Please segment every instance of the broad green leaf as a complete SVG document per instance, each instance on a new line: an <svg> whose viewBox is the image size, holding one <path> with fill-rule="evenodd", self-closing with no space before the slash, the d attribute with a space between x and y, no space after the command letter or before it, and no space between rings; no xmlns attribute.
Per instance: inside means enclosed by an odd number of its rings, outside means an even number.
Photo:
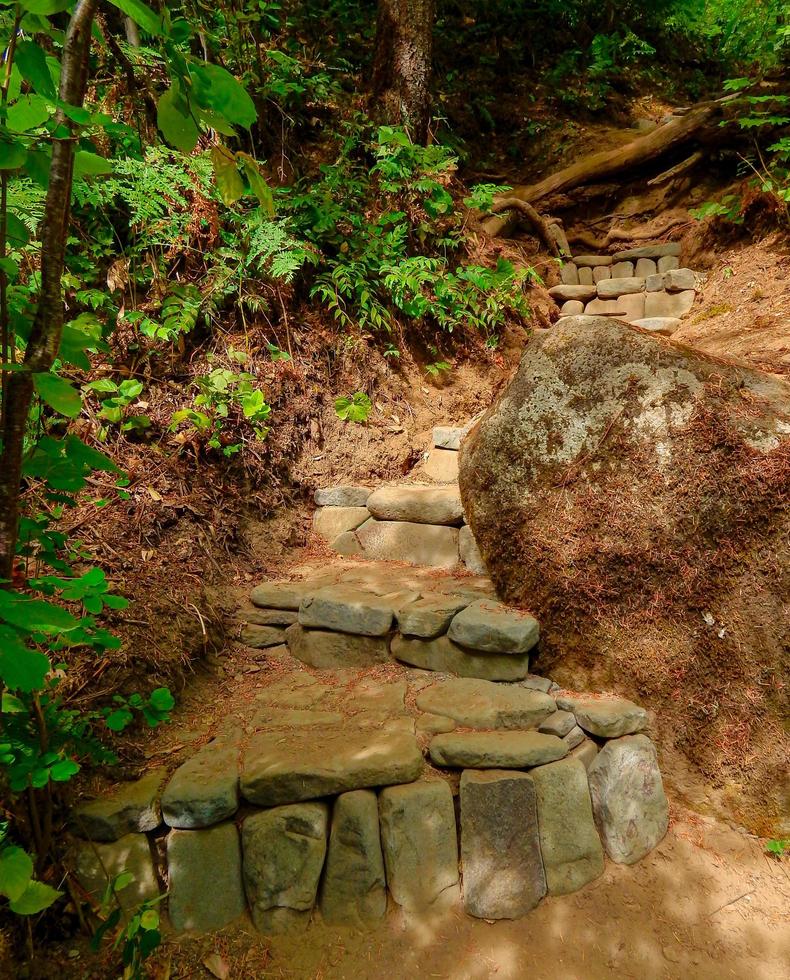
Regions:
<svg viewBox="0 0 790 980"><path fill-rule="evenodd" d="M118 732L122 731L130 724L133 719L132 712L125 708L120 708L111 712L105 719L105 723L110 730Z"/></svg>
<svg viewBox="0 0 790 980"><path fill-rule="evenodd" d="M8 244L14 248L20 248L28 243L30 237L27 228L24 224L15 214L8 212L6 218L6 235Z"/></svg>
<svg viewBox="0 0 790 980"><path fill-rule="evenodd" d="M4 129L0 131L0 170L15 170L22 166L25 162L27 155L27 146L20 140L16 140L11 137L7 129Z"/></svg>
<svg viewBox="0 0 790 980"><path fill-rule="evenodd" d="M64 11L73 0L20 0L20 4L21 8L29 13L46 16Z"/></svg>
<svg viewBox="0 0 790 980"><path fill-rule="evenodd" d="M118 893L129 886L134 880L134 875L130 872L125 870L118 874L112 882L112 891L117 894Z"/></svg>
<svg viewBox="0 0 790 980"><path fill-rule="evenodd" d="M22 95L7 111L6 123L10 132L23 133L36 129L46 123L52 114L50 101L42 96L35 94Z"/></svg>
<svg viewBox="0 0 790 980"><path fill-rule="evenodd" d="M113 172L113 166L111 161L97 154L86 151L79 151L75 154L74 167L74 176L79 177L105 175Z"/></svg>
<svg viewBox="0 0 790 980"><path fill-rule="evenodd" d="M157 122L159 129L168 143L185 153L189 153L194 149L198 139L199 133L197 125L187 109L186 104L180 94L175 82L159 99L157 107Z"/></svg>
<svg viewBox="0 0 790 980"><path fill-rule="evenodd" d="M274 199L272 190L262 175L258 163L246 153L240 152L236 155L242 160L243 168L253 194L257 197L261 205L269 216L274 216Z"/></svg>
<svg viewBox="0 0 790 980"><path fill-rule="evenodd" d="M48 146L30 148L24 163L25 173L32 180L40 186L46 189L48 185L50 165L51 165L51 148Z"/></svg>
<svg viewBox="0 0 790 980"><path fill-rule="evenodd" d="M335 412L341 420L359 423L366 421L372 409L372 404L370 398L362 392L357 392L349 397L341 397L335 400Z"/></svg>
<svg viewBox="0 0 790 980"><path fill-rule="evenodd" d="M58 633L75 629L79 626L78 620L62 607L44 600L30 598L5 591L0 591L0 619L20 629L36 632L49 633Z"/></svg>
<svg viewBox="0 0 790 980"><path fill-rule="evenodd" d="M143 930L148 931L158 928L160 919L158 912L153 909L146 909L141 916L140 925Z"/></svg>
<svg viewBox="0 0 790 980"><path fill-rule="evenodd" d="M150 34L157 36L165 36L166 33L162 17L156 13L140 0L110 0L111 4L128 16L144 30Z"/></svg>
<svg viewBox="0 0 790 980"><path fill-rule="evenodd" d="M19 899L28 887L33 871L33 862L29 855L20 847L10 846L0 851L0 893L13 901Z"/></svg>
<svg viewBox="0 0 790 980"><path fill-rule="evenodd" d="M9 907L11 911L18 915L34 915L51 906L62 893L42 882L31 881L20 897L10 903Z"/></svg>
<svg viewBox="0 0 790 980"><path fill-rule="evenodd" d="M63 782L67 781L79 771L80 767L77 763L70 759L64 759L51 766L50 771L50 778L56 782Z"/></svg>
<svg viewBox="0 0 790 980"><path fill-rule="evenodd" d="M42 689L45 685L45 680L51 666L49 660L45 654L28 649L16 637L12 640L4 639L4 629L0 626L0 641L2 645L0 652L0 678L8 689L28 693Z"/></svg>
<svg viewBox="0 0 790 980"><path fill-rule="evenodd" d="M239 200L244 192L244 185L237 168L236 160L233 154L223 146L213 146L211 152L211 157L214 167L216 184L223 202L229 206Z"/></svg>
<svg viewBox="0 0 790 980"><path fill-rule="evenodd" d="M257 119L257 113L254 103L241 84L225 69L213 64L202 64L192 68L195 96L199 104L204 108L216 111L225 117L229 122L249 128Z"/></svg>
<svg viewBox="0 0 790 980"><path fill-rule="evenodd" d="M149 699L150 705L159 711L169 711L175 706L175 700L168 688L158 688L151 692Z"/></svg>
<svg viewBox="0 0 790 980"><path fill-rule="evenodd" d="M23 78L27 80L35 91L40 95L53 99L56 97L56 91L45 52L38 44L31 40L22 40L17 43L15 58L15 64L19 69Z"/></svg>
<svg viewBox="0 0 790 980"><path fill-rule="evenodd" d="M35 388L40 398L58 413L71 418L76 417L81 412L82 402L79 391L63 378L50 372L33 374Z"/></svg>

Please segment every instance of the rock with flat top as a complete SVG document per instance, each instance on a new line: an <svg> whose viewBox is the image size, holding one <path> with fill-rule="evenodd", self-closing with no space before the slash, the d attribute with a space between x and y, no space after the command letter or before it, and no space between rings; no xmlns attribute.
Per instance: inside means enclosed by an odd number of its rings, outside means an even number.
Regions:
<svg viewBox="0 0 790 980"><path fill-rule="evenodd" d="M250 605L239 610L238 619L247 625L270 626L278 626L285 627L298 621L298 611L281 609L260 608Z"/></svg>
<svg viewBox="0 0 790 980"><path fill-rule="evenodd" d="M281 627L264 625L246 624L242 629L240 635L240 643L254 649L264 649L285 643L285 629Z"/></svg>
<svg viewBox="0 0 790 980"><path fill-rule="evenodd" d="M536 619L528 613L497 601L483 599L469 605L453 619L448 632L449 639L471 649L494 653L517 654L526 653L535 646L539 637L539 625Z"/></svg>
<svg viewBox="0 0 790 980"><path fill-rule="evenodd" d="M611 266L613 261L612 256L606 255L579 255L573 257L573 262L578 266L596 267Z"/></svg>
<svg viewBox="0 0 790 980"><path fill-rule="evenodd" d="M379 808L382 846L385 861L387 884L394 901L407 910L420 911L441 906L457 899L459 878L457 833L452 793L448 784L441 779L385 788L379 795Z"/></svg>
<svg viewBox="0 0 790 980"><path fill-rule="evenodd" d="M645 282L644 278L630 277L623 278L613 278L600 281L597 285L598 296L603 299L615 298L628 294L645 292Z"/></svg>
<svg viewBox="0 0 790 980"><path fill-rule="evenodd" d="M588 267L583 267L578 270L579 285L592 285L594 282L592 269Z"/></svg>
<svg viewBox="0 0 790 980"><path fill-rule="evenodd" d="M145 834L129 833L110 843L80 843L76 848L74 858L74 870L78 881L87 894L99 905L108 887L122 872L127 871L133 875L133 881L115 893L124 913L134 911L141 903L158 898L159 888L154 868L149 840Z"/></svg>
<svg viewBox="0 0 790 980"><path fill-rule="evenodd" d="M658 273L663 273L679 267L679 258L675 255L665 255L658 258Z"/></svg>
<svg viewBox="0 0 790 980"><path fill-rule="evenodd" d="M644 246L621 251L614 254L614 261L628 261L643 258L658 259L665 256L679 256L681 248L680 243L670 243Z"/></svg>
<svg viewBox="0 0 790 980"><path fill-rule="evenodd" d="M370 488L354 485L344 485L335 487L316 489L314 496L315 504L320 507L364 507L371 492Z"/></svg>
<svg viewBox="0 0 790 980"><path fill-rule="evenodd" d="M307 629L298 624L294 624L285 631L288 648L292 656L303 663L318 669L359 668L387 662L389 658L389 644L387 636L377 637L349 634L329 630Z"/></svg>
<svg viewBox="0 0 790 980"><path fill-rule="evenodd" d="M645 297L644 293L623 294L615 299L596 299L587 304L585 308L585 314L590 316L604 314L630 322L636 319L644 317Z"/></svg>
<svg viewBox="0 0 790 980"><path fill-rule="evenodd" d="M601 265L593 268L593 280L596 284L604 280L611 278L611 267Z"/></svg>
<svg viewBox="0 0 790 980"><path fill-rule="evenodd" d="M475 574L484 575L486 574L485 564L471 530L468 526L464 525L459 530L459 552L461 560L467 569Z"/></svg>
<svg viewBox="0 0 790 980"><path fill-rule="evenodd" d="M445 733L455 730L456 726L455 721L451 718L431 713L425 713L418 716L415 723L417 732L428 735L433 735Z"/></svg>
<svg viewBox="0 0 790 980"><path fill-rule="evenodd" d="M430 452L422 465L422 475L437 483L457 485L458 471L458 451L434 448Z"/></svg>
<svg viewBox="0 0 790 980"><path fill-rule="evenodd" d="M453 732L434 736L430 744L430 759L437 765L458 768L488 769L495 768L513 768L518 769L543 765L562 758L567 754L568 748L559 737L529 731L484 731L480 732Z"/></svg>
<svg viewBox="0 0 790 980"><path fill-rule="evenodd" d="M469 604L470 598L449 595L429 594L396 610L397 627L403 635L430 639L446 633L454 616Z"/></svg>
<svg viewBox="0 0 790 980"><path fill-rule="evenodd" d="M655 260L650 258L641 258L637 260L635 268L635 275L638 277L645 278L657 274L657 264Z"/></svg>
<svg viewBox="0 0 790 980"><path fill-rule="evenodd" d="M115 841L126 834L149 832L156 829L161 822L160 794L167 777L167 770L158 767L135 781L121 785L105 797L79 805L72 810L71 823L76 833L89 840L104 842Z"/></svg>
<svg viewBox="0 0 790 980"><path fill-rule="evenodd" d="M202 747L197 753L174 772L161 797L162 816L168 826L181 829L203 828L218 823L233 815L238 808L238 744L233 738L219 737Z"/></svg>
<svg viewBox="0 0 790 980"><path fill-rule="evenodd" d="M556 701L559 708L573 712L579 725L585 731L598 737L613 738L639 731L647 727L649 719L646 711L628 699L608 696L594 697L582 695L558 695Z"/></svg>
<svg viewBox="0 0 790 980"><path fill-rule="evenodd" d="M358 553L363 557L374 560L407 562L413 564L449 569L457 566L459 559L458 541L459 533L458 527L433 525L401 521L382 521L371 519L353 533L361 549Z"/></svg>
<svg viewBox="0 0 790 980"><path fill-rule="evenodd" d="M633 262L622 261L616 262L612 265L612 279L632 278L634 277L635 267Z"/></svg>
<svg viewBox="0 0 790 980"><path fill-rule="evenodd" d="M434 447L454 451L458 451L462 441L469 429L469 424L462 426L437 426L433 428L432 436Z"/></svg>
<svg viewBox="0 0 790 980"><path fill-rule="evenodd" d="M644 318L631 321L633 325L649 332L664 336L670 336L681 326L681 319L674 317L653 317L649 318Z"/></svg>
<svg viewBox="0 0 790 980"><path fill-rule="evenodd" d="M551 734L561 738L569 733L576 726L575 717L571 712L563 710L558 710L549 715L537 726L539 732L546 734Z"/></svg>
<svg viewBox="0 0 790 980"><path fill-rule="evenodd" d="M344 532L354 530L371 516L366 507L348 507L333 506L320 508L313 513L313 530L326 540L331 542Z"/></svg>
<svg viewBox="0 0 790 980"><path fill-rule="evenodd" d="M563 285L579 285L578 267L572 262L564 262L560 269L560 277Z"/></svg>
<svg viewBox="0 0 790 980"><path fill-rule="evenodd" d="M697 286L697 280L694 272L688 268L671 269L664 273L664 287L669 293L680 292L686 290L695 290Z"/></svg>
<svg viewBox="0 0 790 980"><path fill-rule="evenodd" d="M305 926L315 903L327 848L328 805L319 801L278 807L249 816L243 823L243 870L245 887L255 927L264 934L284 931Z"/></svg>
<svg viewBox="0 0 790 980"><path fill-rule="evenodd" d="M204 830L172 830L167 839L168 878L168 913L174 929L204 932L220 929L241 916L246 908L242 879L241 854L238 831L234 823L227 823Z"/></svg>
<svg viewBox="0 0 790 980"><path fill-rule="evenodd" d="M594 815L607 855L617 863L631 864L641 859L663 839L668 829L668 804L663 787L654 744L645 735L628 735L609 742L598 753L587 771Z"/></svg>
<svg viewBox="0 0 790 980"><path fill-rule="evenodd" d="M258 607L291 610L298 610L304 597L315 591L318 586L310 581L282 581L263 582L253 589L250 597L253 604Z"/></svg>
<svg viewBox="0 0 790 980"><path fill-rule="evenodd" d="M381 636L389 632L393 625L394 611L393 604L382 597L350 586L338 585L319 589L302 601L299 611L299 624L303 627L319 628L366 636Z"/></svg>
<svg viewBox="0 0 790 980"><path fill-rule="evenodd" d="M561 285L555 286L549 289L549 295L556 300L562 301L575 300L581 300L583 301L591 299L596 295L596 288L594 284L588 285Z"/></svg>
<svg viewBox="0 0 790 980"><path fill-rule="evenodd" d="M468 914L485 919L517 918L524 915L537 905L546 893L546 881L540 851L535 787L530 776L525 773L492 770L484 772L464 771L460 783L461 835L461 857L463 872L464 907Z"/></svg>
<svg viewBox="0 0 790 980"><path fill-rule="evenodd" d="M295 730L284 740L281 732L272 733L264 732L252 736L244 753L241 776L241 793L248 802L263 806L291 803L358 789L410 782L418 778L423 768L423 759L415 736L395 731L335 727L322 730L320 739L312 728Z"/></svg>
<svg viewBox="0 0 790 980"><path fill-rule="evenodd" d="M586 770L580 761L564 759L533 770L531 774L537 795L539 834L548 894L561 895L576 891L602 874L604 867L603 849L594 822Z"/></svg>
<svg viewBox="0 0 790 980"><path fill-rule="evenodd" d="M579 725L574 725L562 738L568 749L573 749L584 741L585 737L584 731Z"/></svg>
<svg viewBox="0 0 790 980"><path fill-rule="evenodd" d="M562 316L578 315L584 312L584 303L579 300L567 300L561 307L560 312Z"/></svg>
<svg viewBox="0 0 790 980"><path fill-rule="evenodd" d="M463 510L457 488L413 485L400 485L379 488L373 492L368 500L367 507L373 517L382 521L398 521L437 525L453 525L461 522L463 518Z"/></svg>
<svg viewBox="0 0 790 980"><path fill-rule="evenodd" d="M481 678L493 681L514 681L526 677L529 671L529 654L518 655L478 653L454 643L445 635L429 640L396 636L391 641L391 652L395 659L415 667L448 673L461 677Z"/></svg>
<svg viewBox="0 0 790 980"><path fill-rule="evenodd" d="M597 756L599 750L597 744L588 738L586 738L569 752L567 758L572 759L576 759L581 762L588 771L593 761Z"/></svg>
<svg viewBox="0 0 790 980"><path fill-rule="evenodd" d="M454 678L432 684L417 695L416 704L421 710L451 717L464 727L487 729L526 729L537 728L555 712L555 702L549 695L517 685L503 685L480 679Z"/></svg>

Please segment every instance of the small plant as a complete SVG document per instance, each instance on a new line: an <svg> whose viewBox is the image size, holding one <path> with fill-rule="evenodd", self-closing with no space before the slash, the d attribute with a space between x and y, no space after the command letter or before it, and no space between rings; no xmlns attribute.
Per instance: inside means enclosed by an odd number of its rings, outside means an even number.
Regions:
<svg viewBox="0 0 790 980"><path fill-rule="evenodd" d="M362 423L366 422L372 410L372 404L370 398L362 392L359 391L348 397L340 397L335 400L334 406L336 414L341 420L356 423Z"/></svg>
<svg viewBox="0 0 790 980"><path fill-rule="evenodd" d="M15 914L27 916L34 915L51 906L62 893L43 882L35 880L33 860L23 848L11 844L6 841L8 824L4 823L0 825L0 895L8 900L8 909Z"/></svg>
<svg viewBox="0 0 790 980"><path fill-rule="evenodd" d="M161 943L160 916L156 906L165 898L165 894L141 904L122 921L123 910L118 895L134 881L134 875L128 871L123 871L106 885L99 913L103 920L91 939L91 948L97 952L106 934L118 929L111 948L116 951L120 946L124 980L140 980L143 976L143 963Z"/></svg>
<svg viewBox="0 0 790 980"><path fill-rule="evenodd" d="M122 431L127 432L131 431L142 432L151 427L151 419L145 415L133 415L127 416L125 410L137 399L143 390L143 383L132 379L127 379L118 384L109 378L101 378L84 386L84 390L94 393L101 403L101 408L98 414L100 418L112 424L119 424Z"/></svg>
<svg viewBox="0 0 790 980"><path fill-rule="evenodd" d="M767 841L765 845L766 852L777 859L782 859L788 851L790 853L790 840L774 839Z"/></svg>

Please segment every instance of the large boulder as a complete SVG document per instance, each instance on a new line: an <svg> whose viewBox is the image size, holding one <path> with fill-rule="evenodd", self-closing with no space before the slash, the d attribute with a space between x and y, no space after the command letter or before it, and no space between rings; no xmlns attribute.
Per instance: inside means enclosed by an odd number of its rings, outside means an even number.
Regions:
<svg viewBox="0 0 790 980"><path fill-rule="evenodd" d="M786 607L790 584L790 387L779 379L715 359L604 317L570 317L530 340L515 377L463 443L459 480L465 513L500 598L532 612L542 625L541 659L561 684L616 688L659 710L658 721L665 747L673 741L711 779L727 782L728 796L742 820L763 833L776 832L790 795L786 764L790 736L781 725L787 695L773 679L787 675L790 630Z"/></svg>

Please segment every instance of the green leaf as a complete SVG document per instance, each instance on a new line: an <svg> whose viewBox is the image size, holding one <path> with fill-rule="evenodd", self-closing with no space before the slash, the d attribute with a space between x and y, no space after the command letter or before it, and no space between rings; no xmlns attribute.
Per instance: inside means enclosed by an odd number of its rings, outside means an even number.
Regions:
<svg viewBox="0 0 790 980"><path fill-rule="evenodd" d="M241 84L225 69L213 64L202 64L192 69L192 73L196 100L202 107L215 110L232 123L249 128L257 119L257 113L254 103Z"/></svg>
<svg viewBox="0 0 790 980"><path fill-rule="evenodd" d="M27 157L27 146L20 140L15 140L10 137L7 128L0 130L0 170L16 170L24 164Z"/></svg>
<svg viewBox="0 0 790 980"><path fill-rule="evenodd" d="M366 421L372 409L372 404L368 396L362 392L356 392L350 397L342 397L335 400L335 412L341 420L357 423L361 423Z"/></svg>
<svg viewBox="0 0 790 980"><path fill-rule="evenodd" d="M141 916L140 925L143 930L148 931L158 928L160 919L158 912L153 909L146 909Z"/></svg>
<svg viewBox="0 0 790 980"><path fill-rule="evenodd" d="M160 98L157 105L157 121L158 127L167 142L184 153L189 153L194 149L198 139L199 133L197 125L189 113L187 105L181 96L176 81L171 86Z"/></svg>
<svg viewBox="0 0 790 980"><path fill-rule="evenodd" d="M13 901L21 897L30 883L33 871L33 862L29 855L21 848L11 845L0 852L0 893Z"/></svg>
<svg viewBox="0 0 790 980"><path fill-rule="evenodd" d="M213 146L211 152L211 158L214 165L215 179L221 198L228 207L240 199L244 192L244 185L237 168L236 160L233 154L223 146Z"/></svg>
<svg viewBox="0 0 790 980"><path fill-rule="evenodd" d="M80 393L66 380L50 372L35 373L33 377L36 390L40 398L58 413L70 418L76 417L81 412L82 402Z"/></svg>
<svg viewBox="0 0 790 980"><path fill-rule="evenodd" d="M169 711L175 706L175 700L168 688L158 688L152 691L149 700L150 704L158 711Z"/></svg>
<svg viewBox="0 0 790 980"><path fill-rule="evenodd" d="M54 99L57 94L44 50L32 40L22 40L17 43L15 59L15 66L19 68L23 78L27 80L38 94Z"/></svg>
<svg viewBox="0 0 790 980"><path fill-rule="evenodd" d="M29 13L46 16L64 11L73 0L21 0L20 6Z"/></svg>
<svg viewBox="0 0 790 980"><path fill-rule="evenodd" d="M66 782L80 770L80 766L75 762L69 759L64 759L54 764L50 769L50 778L56 782Z"/></svg>
<svg viewBox="0 0 790 980"><path fill-rule="evenodd" d="M263 177L257 162L252 157L240 151L236 156L241 159L245 174L253 193L258 199L261 205L269 216L274 216L274 199L272 190Z"/></svg>
<svg viewBox="0 0 790 980"><path fill-rule="evenodd" d="M38 128L48 121L52 113L50 101L42 96L35 94L23 95L12 105L8 107L6 122L8 129L13 132L22 133Z"/></svg>
<svg viewBox="0 0 790 980"><path fill-rule="evenodd" d="M6 235L8 244L14 248L20 248L26 245L29 241L30 236L26 226L15 214L8 212L6 216Z"/></svg>
<svg viewBox="0 0 790 980"><path fill-rule="evenodd" d="M50 662L45 654L28 649L6 628L0 626L0 642L3 646L0 650L0 678L8 689L28 693L42 689L45 685L46 677L50 669Z"/></svg>
<svg viewBox="0 0 790 980"><path fill-rule="evenodd" d="M79 626L79 621L66 610L56 604L42 600L16 595L5 590L0 590L0 618L11 625L29 632L40 632L52 634L71 631Z"/></svg>
<svg viewBox="0 0 790 980"><path fill-rule="evenodd" d="M34 915L51 906L62 893L43 882L31 881L23 893L17 900L10 902L9 909L17 915Z"/></svg>
<svg viewBox="0 0 790 980"><path fill-rule="evenodd" d="M166 36L163 19L140 0L110 0L111 4L128 16L144 30L150 34L157 36Z"/></svg>
<svg viewBox="0 0 790 980"><path fill-rule="evenodd" d="M79 151L75 154L74 167L74 176L79 177L105 175L113 172L112 162L97 154L86 151Z"/></svg>
<svg viewBox="0 0 790 980"><path fill-rule="evenodd" d="M110 730L118 732L122 731L130 724L133 719L133 713L125 708L120 708L109 713L105 719L105 723Z"/></svg>

